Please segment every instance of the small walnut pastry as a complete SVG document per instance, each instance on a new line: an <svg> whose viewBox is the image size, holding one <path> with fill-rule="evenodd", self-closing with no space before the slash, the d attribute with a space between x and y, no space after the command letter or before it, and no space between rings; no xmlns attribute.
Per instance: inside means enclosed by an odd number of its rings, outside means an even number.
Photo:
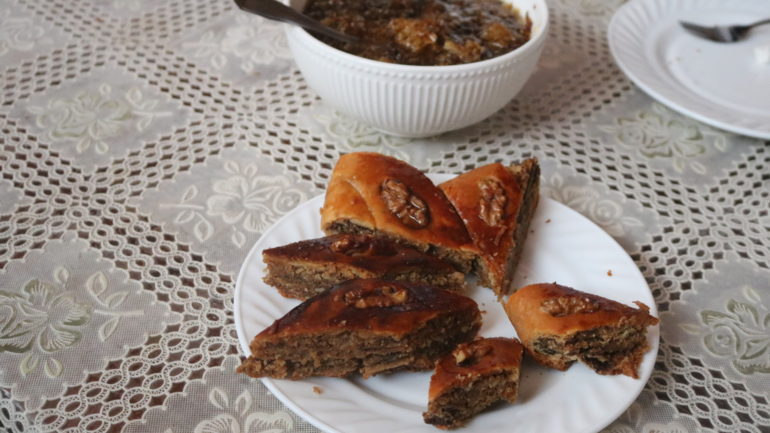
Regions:
<svg viewBox="0 0 770 433"><path fill-rule="evenodd" d="M645 352L649 350L646 337L647 327L658 324L659 320L649 314L649 307L640 302L636 302L638 309L595 295L582 292L555 284L536 284L524 287L510 296L505 308L508 316L527 351L535 361L542 365L564 371L576 361L581 361L598 373L604 375L626 375L638 379L637 370Z"/></svg>
<svg viewBox="0 0 770 433"><path fill-rule="evenodd" d="M439 360L430 382L428 411L423 414L424 421L441 429L460 427L479 412L498 400L506 400L512 404L516 401L519 387L520 369L524 346L516 339L502 338L480 338L472 342L459 345L452 353Z"/></svg>
<svg viewBox="0 0 770 433"><path fill-rule="evenodd" d="M462 293L466 288L464 276L446 261L394 242L386 238L368 235L339 234L317 239L306 240L279 247L264 250L262 254L267 270L264 282L277 288L284 297L305 300L350 279L378 278L389 280L402 280L427 284Z"/></svg>
<svg viewBox="0 0 770 433"><path fill-rule="evenodd" d="M480 284L493 289L499 298L508 293L529 229L529 225L539 201L539 166L536 158L524 160L521 164L506 167L498 163L490 164L480 167L439 185L455 208L466 226L475 245L479 251L477 258L474 262L474 269L479 276Z"/></svg>
<svg viewBox="0 0 770 433"><path fill-rule="evenodd" d="M322 215L322 229L327 235L340 233L380 235L416 249L439 257L452 263L459 271L466 273L470 271L472 262L476 256L476 249L463 223L442 192L419 170L397 159L376 153L360 152L342 156L335 167L327 190Z"/></svg>
<svg viewBox="0 0 770 433"><path fill-rule="evenodd" d="M439 358L450 352L459 344L473 340L482 324L481 314L475 301L462 295L426 285L375 279L362 279L349 281L302 303L256 336L250 345L251 355L236 370L256 378L262 377L299 379L310 376L344 377L359 371L366 378L372 375L402 370L415 371L431 369Z"/></svg>

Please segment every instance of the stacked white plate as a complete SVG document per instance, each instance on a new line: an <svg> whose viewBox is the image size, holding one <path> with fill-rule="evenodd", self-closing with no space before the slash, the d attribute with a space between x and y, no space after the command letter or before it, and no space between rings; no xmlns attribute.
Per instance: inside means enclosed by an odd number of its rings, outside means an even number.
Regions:
<svg viewBox="0 0 770 433"><path fill-rule="evenodd" d="M770 140L770 64L760 63L754 49L770 48L770 25L754 28L748 39L735 43L719 43L696 37L686 31L678 24L680 20L708 26L751 23L770 17L770 0L631 0L618 10L610 23L608 36L610 49L617 63L635 84L655 99L675 110L712 126L736 133Z"/></svg>

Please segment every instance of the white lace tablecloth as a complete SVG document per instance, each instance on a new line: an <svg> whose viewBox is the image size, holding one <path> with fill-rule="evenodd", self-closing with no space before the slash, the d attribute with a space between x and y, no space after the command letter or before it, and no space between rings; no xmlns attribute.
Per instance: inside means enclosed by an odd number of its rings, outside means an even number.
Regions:
<svg viewBox="0 0 770 433"><path fill-rule="evenodd" d="M603 228L626 249L646 277L660 311L662 340L654 373L634 404L606 432L769 432L770 423L770 143L729 134L677 114L644 95L616 68L607 46L606 24L623 0L551 0L552 31L537 71L522 94L497 114L472 127L425 141L384 136L331 110L308 89L287 48L282 26L240 12L230 0L0 0L0 424L6 431L183 432L317 432L283 405L258 381L233 372L241 356L231 313L235 277L250 247L271 224L300 203L323 192L338 156L363 149L393 155L430 172L460 172L491 161L512 162L534 155L542 161L542 192L578 211Z"/></svg>

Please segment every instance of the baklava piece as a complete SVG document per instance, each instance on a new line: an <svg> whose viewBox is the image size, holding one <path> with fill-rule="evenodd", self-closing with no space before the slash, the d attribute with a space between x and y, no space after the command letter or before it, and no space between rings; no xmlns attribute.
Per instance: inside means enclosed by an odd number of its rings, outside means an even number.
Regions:
<svg viewBox="0 0 770 433"><path fill-rule="evenodd" d="M302 241L279 247L263 250L263 260L267 267L266 283L277 288L284 297L305 300L345 281L356 279L378 278L388 280L400 280L427 284L462 293L466 288L463 274L459 272L448 262L394 242L385 238L368 235L338 234L322 238Z"/></svg>
<svg viewBox="0 0 770 433"><path fill-rule="evenodd" d="M326 235L341 233L380 235L448 261L463 273L469 272L477 251L463 223L441 190L432 183L423 173L406 163L391 157L375 153L359 152L342 156L334 168L328 187L322 212L322 229Z"/></svg>
<svg viewBox="0 0 770 433"><path fill-rule="evenodd" d="M524 160L521 164L506 167L499 163L488 164L461 175L439 185L462 219L475 245L480 252L474 263L474 270L479 277L480 285L492 288L499 298L508 293L523 249L531 220L539 202L539 185L540 169L536 158Z"/></svg>
<svg viewBox="0 0 770 433"><path fill-rule="evenodd" d="M473 340L482 324L481 314L475 301L462 295L430 286L411 283L368 279L350 281L305 301L256 336L250 345L251 355L236 370L256 378L263 377L297 379L313 376L344 377L360 371L365 377L402 370L413 371L432 369L439 358L450 352L459 344Z"/></svg>
<svg viewBox="0 0 770 433"><path fill-rule="evenodd" d="M461 344L450 354L444 357L438 362L430 383L428 411L423 414L424 421L441 429L446 429L462 426L475 415L496 401L503 400L514 403L518 395L520 368L523 352L523 346L517 339L501 338L480 338L472 342Z"/></svg>
<svg viewBox="0 0 770 433"><path fill-rule="evenodd" d="M582 292L555 283L529 285L511 295L506 305L506 312L529 355L541 365L564 371L576 361L582 362L598 373L604 375L625 375L638 379L638 367L649 348L646 336L648 327L658 324L659 320L649 314L649 307L637 301L638 309L595 295Z"/></svg>

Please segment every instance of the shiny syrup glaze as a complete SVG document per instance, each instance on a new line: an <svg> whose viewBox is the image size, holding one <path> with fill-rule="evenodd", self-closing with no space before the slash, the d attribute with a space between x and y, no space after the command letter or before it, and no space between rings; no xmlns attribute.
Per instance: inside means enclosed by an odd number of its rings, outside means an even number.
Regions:
<svg viewBox="0 0 770 433"><path fill-rule="evenodd" d="M379 274L402 273L412 270L418 270L422 273L447 274L455 272L454 266L445 261L391 241L385 238L368 235L337 234L318 239L306 240L275 248L268 249L263 252L263 257L268 258L273 257L278 258L295 259L319 263L332 262L352 266ZM346 252L339 252L333 251L335 243L347 240L351 241L354 246Z"/></svg>
<svg viewBox="0 0 770 433"><path fill-rule="evenodd" d="M622 320L651 326L656 324L660 321L649 314L649 307L637 301L638 309L600 296L579 291L572 288L552 283L554 284L533 284L520 289L509 297L505 309L521 340L525 342L540 335L554 334L563 336L603 326L617 326ZM553 316L541 308L544 301L562 296L579 297L587 298L598 307L595 311L588 313L581 313L558 317Z"/></svg>
<svg viewBox="0 0 770 433"><path fill-rule="evenodd" d="M363 39L361 43L349 44L318 35L319 39L336 48L358 56L380 61L412 65L448 65L474 62L499 56L518 48L530 39L531 23L521 17L510 7L497 0L310 0L305 7L304 13L328 26ZM408 40L399 39L398 20L409 20L419 31L411 32ZM448 43L461 47L468 43L477 47L471 56L448 49Z"/></svg>
<svg viewBox="0 0 770 433"><path fill-rule="evenodd" d="M375 229L423 242L453 248L465 247L473 249L473 243L464 224L443 193L425 174L405 162L381 154L368 152L358 152L342 156L335 167L330 184L349 184L367 204L369 213L374 217ZM380 193L383 182L392 178L403 183L414 193L427 203L430 210L430 222L423 228L409 228L389 210ZM324 224L328 224L328 219L351 218L358 218L361 213L357 195L339 194L330 187L327 192L322 219ZM346 188L347 193L352 189Z"/></svg>
<svg viewBox="0 0 770 433"><path fill-rule="evenodd" d="M469 232L474 243L482 252L489 262L487 266L499 274L501 279L506 270L508 252L514 243L513 234L515 219L519 212L522 202L522 188L506 167L499 163L493 163L475 169L439 185L462 219ZM507 200L505 208L505 217L501 226L490 227L480 216L479 202L481 198L480 182L487 179L497 180L505 192ZM501 227L504 231L501 235Z"/></svg>
<svg viewBox="0 0 770 433"><path fill-rule="evenodd" d="M427 321L445 313L458 312L466 312L476 317L475 323L480 326L481 314L475 301L467 297L427 285L371 279L362 279L349 281L304 302L279 319L257 336L256 340L273 336L285 336L300 333L322 332L335 329L344 330L365 330L374 332L391 334L397 337L402 336L417 328ZM345 295L351 292L365 295L369 294L377 296L384 286L407 291L404 303L383 307L358 308L345 301Z"/></svg>
<svg viewBox="0 0 770 433"><path fill-rule="evenodd" d="M523 345L516 339L497 337L499 338L480 338L472 342L459 345L475 349L485 346L491 350L476 363L471 365L458 365L454 353L445 356L438 362L430 383L429 394L430 401L447 389L462 385L481 375L491 374L502 370L519 367L523 356Z"/></svg>

